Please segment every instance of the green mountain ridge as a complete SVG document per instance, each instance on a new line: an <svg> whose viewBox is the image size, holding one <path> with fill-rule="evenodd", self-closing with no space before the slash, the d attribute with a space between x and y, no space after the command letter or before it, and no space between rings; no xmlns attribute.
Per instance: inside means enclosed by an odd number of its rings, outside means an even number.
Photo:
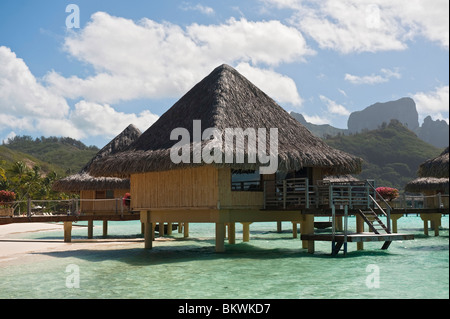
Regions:
<svg viewBox="0 0 450 319"><path fill-rule="evenodd" d="M44 174L55 171L60 177L78 172L99 150L96 146L86 146L81 142L71 138L51 137L43 137L34 139L29 136L17 136L8 140L8 143L0 145L0 162L5 169L10 168L16 161L23 161L27 166L31 168L35 165L39 166Z"/></svg>
<svg viewBox="0 0 450 319"><path fill-rule="evenodd" d="M383 124L379 129L347 135L341 135L324 139L326 143L335 148L362 158L363 162L362 172L355 177L362 179L375 179L378 186L384 186L393 187L403 190L406 183L417 177L417 170L420 164L429 159L438 156L443 150L423 141L413 132L404 126L398 120L393 120L388 124Z"/></svg>

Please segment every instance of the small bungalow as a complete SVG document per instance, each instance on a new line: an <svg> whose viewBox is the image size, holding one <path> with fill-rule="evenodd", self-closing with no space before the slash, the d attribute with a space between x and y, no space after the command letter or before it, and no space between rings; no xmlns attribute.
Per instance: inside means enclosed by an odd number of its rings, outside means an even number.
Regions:
<svg viewBox="0 0 450 319"><path fill-rule="evenodd" d="M424 208L431 209L449 208L449 147L447 147L440 155L435 158L427 160L419 166L418 173L418 177L405 185L405 191L413 193L420 193L424 195ZM424 229L426 234L428 234L428 220L430 220L434 226L436 235L438 235L441 217L440 213L433 214L421 215L424 222Z"/></svg>
<svg viewBox="0 0 450 319"><path fill-rule="evenodd" d="M88 172L95 176L111 176L119 178L130 178L131 206L133 210L140 211L142 221L145 225L145 248L151 248L153 223L170 222L199 222L216 223L216 251L224 251L225 225L229 228L228 236L230 243L234 242L235 222L243 223L244 241L248 238L248 228L251 222L280 221L300 222L302 234L314 233L314 215L310 208L330 207L331 200L328 184L322 182L325 176L359 173L361 169L361 159L331 147L315 136L291 116L273 100L229 65L220 65L189 91L164 114L125 151L94 161ZM314 241L308 241L309 252L314 250ZM316 184L327 192L320 194L316 191ZM359 192L367 190L366 186L359 185Z"/></svg>
<svg viewBox="0 0 450 319"><path fill-rule="evenodd" d="M128 213L128 209L122 208L122 199L126 193L130 193L130 182L128 178L121 178L100 176L94 177L88 173L89 168L95 160L99 160L109 155L123 151L142 134L140 130L131 124L105 146L83 167L79 173L58 180L52 185L55 191L79 193L80 197L79 214L107 215ZM92 231L92 223L90 223L89 237L91 237Z"/></svg>

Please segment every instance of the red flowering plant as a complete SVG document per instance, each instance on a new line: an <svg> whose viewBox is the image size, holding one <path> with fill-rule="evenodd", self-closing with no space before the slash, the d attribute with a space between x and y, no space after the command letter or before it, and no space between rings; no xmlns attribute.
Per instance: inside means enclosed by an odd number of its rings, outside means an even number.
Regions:
<svg viewBox="0 0 450 319"><path fill-rule="evenodd" d="M388 187L380 187L376 188L377 193L383 198L388 201L391 201L399 196L399 192L397 189Z"/></svg>
<svg viewBox="0 0 450 319"><path fill-rule="evenodd" d="M0 207L8 207L12 206L12 202L16 199L16 195L14 192L5 190L0 190Z"/></svg>
<svg viewBox="0 0 450 319"><path fill-rule="evenodd" d="M123 206L124 206L128 208L130 208L130 203L131 197L130 193L125 193L124 197L122 199Z"/></svg>

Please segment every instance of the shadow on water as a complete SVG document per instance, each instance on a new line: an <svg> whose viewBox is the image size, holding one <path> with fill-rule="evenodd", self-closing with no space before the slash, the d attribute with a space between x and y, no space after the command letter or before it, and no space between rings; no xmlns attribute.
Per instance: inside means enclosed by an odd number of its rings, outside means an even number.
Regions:
<svg viewBox="0 0 450 319"><path fill-rule="evenodd" d="M327 259L343 259L361 258L365 256L377 256L396 255L387 251L377 250L350 251L344 256L341 251L337 256L332 256L330 252L321 251L317 251L313 254L309 254L306 249L298 248L262 248L249 243L225 244L225 252L216 254L214 244L214 239L183 239L175 240L183 245L154 246L151 250L146 250L142 247L127 248L89 249L81 249L66 251L38 252L32 253L38 255L44 255L59 258L76 258L85 260L91 262L116 261L123 262L133 266L144 266L190 262L194 260L201 260L205 261L216 260L234 260L238 259L269 260L322 258ZM133 241L139 245L143 242ZM185 243L189 241L193 244Z"/></svg>

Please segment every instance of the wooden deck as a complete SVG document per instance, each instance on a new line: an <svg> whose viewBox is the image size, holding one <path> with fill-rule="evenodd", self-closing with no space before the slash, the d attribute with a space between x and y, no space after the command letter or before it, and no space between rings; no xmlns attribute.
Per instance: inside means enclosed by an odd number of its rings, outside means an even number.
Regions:
<svg viewBox="0 0 450 319"><path fill-rule="evenodd" d="M365 232L363 233L351 233L347 234L347 242L364 242L385 241L410 240L414 240L414 235L410 234L400 234L396 233L392 234L377 234L369 232ZM344 234L335 234L333 239L333 234L305 234L301 236L301 240L327 241L344 242L345 238Z"/></svg>
<svg viewBox="0 0 450 319"><path fill-rule="evenodd" d="M124 214L123 216L119 214L109 215L78 215L80 216L72 215L36 215L29 217L16 216L12 217L0 217L0 225L15 223L31 223L35 222L39 223L46 222L66 222L89 221L97 220L108 221L121 221L140 220L140 213L135 213L133 214Z"/></svg>

